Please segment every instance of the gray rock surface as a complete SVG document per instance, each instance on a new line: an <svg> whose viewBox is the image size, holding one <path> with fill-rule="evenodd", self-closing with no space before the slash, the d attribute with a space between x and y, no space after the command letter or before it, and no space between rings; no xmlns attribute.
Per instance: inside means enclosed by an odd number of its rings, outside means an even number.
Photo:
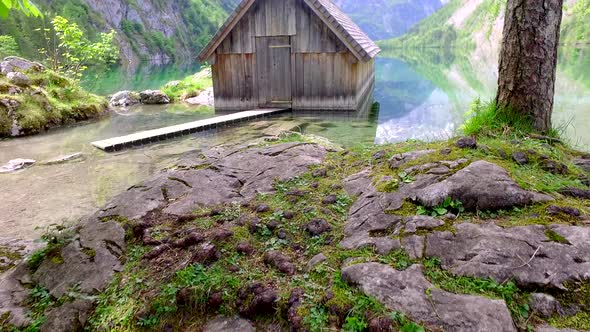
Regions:
<svg viewBox="0 0 590 332"><path fill-rule="evenodd" d="M29 77L23 73L19 72L11 72L7 74L7 79L8 79L10 83L20 86L26 86L30 85L31 81Z"/></svg>
<svg viewBox="0 0 590 332"><path fill-rule="evenodd" d="M30 319L27 314L27 309L22 306L27 297L29 292L28 288L30 285L30 277L27 266L25 264L21 264L15 268L15 269L0 276L0 318L8 312L7 323L8 323L17 327L24 327L30 323Z"/></svg>
<svg viewBox="0 0 590 332"><path fill-rule="evenodd" d="M41 71L45 69L44 66L36 62L34 62L18 57L14 56L10 56L5 58L0 64L0 70L2 74L6 75L11 72L20 71L18 72L26 71L31 69Z"/></svg>
<svg viewBox="0 0 590 332"><path fill-rule="evenodd" d="M313 270L318 266L324 262L328 259L323 253L321 253L311 258L313 259L311 259L307 264L306 266L306 270L307 272L311 272Z"/></svg>
<svg viewBox="0 0 590 332"><path fill-rule="evenodd" d="M431 230L444 225L445 223L441 220L433 217L427 216L412 216L414 217L409 217L405 219L405 233L415 233L420 230Z"/></svg>
<svg viewBox="0 0 590 332"><path fill-rule="evenodd" d="M169 104L171 101L169 97L163 92L159 90L146 90L141 92L140 92L139 96L140 98L140 102L143 104Z"/></svg>
<svg viewBox="0 0 590 332"><path fill-rule="evenodd" d="M185 102L191 105L198 105L214 107L214 92L212 87L204 90L204 91L200 92L198 96L186 99Z"/></svg>
<svg viewBox="0 0 590 332"><path fill-rule="evenodd" d="M564 289L564 283L568 281L572 282L590 280L590 228L561 225L550 226L551 230L566 239L569 243L552 242L546 235L547 227L539 225L515 227L505 229L492 224L479 225L468 223L462 223L454 226L456 230L455 234L448 232L438 232L428 235L425 253L427 257L440 257L444 268L458 275L486 278L490 277L499 282L513 279L518 284L525 287L544 287Z"/></svg>
<svg viewBox="0 0 590 332"><path fill-rule="evenodd" d="M549 318L555 313L559 310L560 306L559 302L552 296L547 294L539 293L534 293L530 295L529 301L529 305L530 309L537 313L540 317Z"/></svg>
<svg viewBox="0 0 590 332"><path fill-rule="evenodd" d="M438 329L443 331L458 332L486 331L509 332L516 331L509 312L503 300L494 300L478 296L453 294L436 288L424 277L421 265L414 265L404 271L398 271L387 265L375 263L364 263L345 267L342 271L342 278L349 283L357 286L367 295L374 297L385 305L388 309L406 314L412 320L422 323L431 329Z"/></svg>
<svg viewBox="0 0 590 332"><path fill-rule="evenodd" d="M404 237L401 242L402 246L409 255L411 259L419 259L423 257L423 253L425 245L425 240L424 236L412 235L413 236Z"/></svg>
<svg viewBox="0 0 590 332"><path fill-rule="evenodd" d="M439 205L448 197L461 201L466 209L475 210L491 210L523 206L539 202L546 202L552 200L550 196L524 190L510 178L508 172L498 165L485 161L476 161L443 181L423 188L416 192L416 200L421 204L428 207L433 207Z"/></svg>
<svg viewBox="0 0 590 332"><path fill-rule="evenodd" d="M390 158L389 163L390 168L395 169L410 161L414 160L426 155L436 152L435 150L420 150L416 151L413 151L401 154L394 155L394 156Z"/></svg>
<svg viewBox="0 0 590 332"><path fill-rule="evenodd" d="M179 168L162 172L150 179L129 189L114 199L98 212L97 217L120 216L130 219L138 219L155 209L163 209L164 213L180 216L192 213L197 206L213 206L231 202L247 202L254 198L257 193L269 193L274 191L273 186L275 179L285 180L304 173L309 166L321 163L326 153L324 148L316 144L298 143L291 143L262 148L216 150L207 151L203 156L196 158L189 157L179 163Z"/></svg>
<svg viewBox="0 0 590 332"><path fill-rule="evenodd" d="M91 220L80 226L78 234L74 240L63 248L60 253L62 262L54 259L45 259L33 275L33 281L49 290L52 296L59 298L67 293L74 285L84 294L93 295L104 289L114 274L122 269L121 259L126 249L125 232L121 225L115 221L99 222Z"/></svg>
<svg viewBox="0 0 590 332"><path fill-rule="evenodd" d="M233 317L229 318L225 317L218 317L213 320L208 322L203 329L203 332L255 332L256 330L251 322L245 319L237 317Z"/></svg>
<svg viewBox="0 0 590 332"><path fill-rule="evenodd" d="M0 173L8 173L13 172L24 169L30 167L36 163L36 161L31 159L15 159L10 161L4 165L0 167Z"/></svg>
<svg viewBox="0 0 590 332"><path fill-rule="evenodd" d="M67 303L48 312L46 320L40 328L40 332L75 332L82 331L93 307L93 302L89 300L78 300Z"/></svg>
<svg viewBox="0 0 590 332"><path fill-rule="evenodd" d="M116 107L125 107L134 105L140 103L140 97L137 93L130 91L122 91L115 93L111 98L109 102L110 105Z"/></svg>
<svg viewBox="0 0 590 332"><path fill-rule="evenodd" d="M590 156L586 156L588 157L581 158L577 158L573 160L573 163L580 168L589 173L590 173Z"/></svg>

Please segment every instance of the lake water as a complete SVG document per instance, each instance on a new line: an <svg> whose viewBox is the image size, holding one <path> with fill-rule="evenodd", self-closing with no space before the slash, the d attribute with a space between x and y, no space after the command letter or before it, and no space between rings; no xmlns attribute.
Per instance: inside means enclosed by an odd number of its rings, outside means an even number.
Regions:
<svg viewBox="0 0 590 332"><path fill-rule="evenodd" d="M395 142L411 139L427 140L450 137L458 130L473 99L489 100L493 96L497 78L494 61L480 58L464 58L453 54L418 52L418 54L403 54L404 61L391 56L378 58L376 65L375 100L380 103L379 112L360 117L355 114L317 112L313 114L277 117L217 130L109 155L92 147L89 142L149 129L212 117L215 112L183 105L139 106L98 121L27 138L0 141L0 164L16 158L29 158L41 161L77 152L83 152L83 159L65 164L48 166L38 165L21 172L0 176L0 230L0 246L22 241L27 244L38 237L49 225L73 222L97 209L116 194L163 168L173 164L184 153L224 144L242 143L285 130L294 130L326 137L336 143L344 145ZM590 151L590 50L572 50L562 53L559 64L554 122L563 127L568 138L583 150ZM84 83L89 89L104 95L124 89L138 90L159 87L172 80L179 79L198 70L197 65L143 68L133 75L118 71L106 72Z"/></svg>

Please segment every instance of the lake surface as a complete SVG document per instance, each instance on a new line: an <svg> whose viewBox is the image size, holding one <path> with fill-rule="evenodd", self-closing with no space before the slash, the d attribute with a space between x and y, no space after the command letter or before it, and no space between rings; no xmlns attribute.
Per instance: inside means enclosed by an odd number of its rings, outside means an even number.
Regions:
<svg viewBox="0 0 590 332"><path fill-rule="evenodd" d="M395 142L411 139L430 140L450 137L459 129L472 102L477 98L485 101L493 97L497 76L494 61L480 58L467 58L442 52L419 52L415 54L403 53L403 61L390 54L377 60L375 98L380 105L379 112L361 116L348 113L319 112L303 115L288 115L216 130L162 143L112 154L105 153L92 147L89 142L144 130L212 117L214 111L185 105L141 106L116 113L99 121L57 130L41 135L13 140L0 141L0 164L16 158L29 158L41 161L77 152L83 152L83 159L60 165L43 166L39 164L21 172L0 176L0 230L0 246L22 241L28 245L52 224L71 223L94 211L115 195L163 168L174 164L185 152L205 149L218 145L243 143L285 130L292 130L323 136L341 145ZM559 63L554 122L563 129L567 136L579 149L590 151L590 50L570 50L562 52ZM198 65L184 65L153 68L145 67L133 75L116 70L99 75L85 82L86 88L105 95L124 89L139 90L160 87L169 81L182 78L197 71Z"/></svg>

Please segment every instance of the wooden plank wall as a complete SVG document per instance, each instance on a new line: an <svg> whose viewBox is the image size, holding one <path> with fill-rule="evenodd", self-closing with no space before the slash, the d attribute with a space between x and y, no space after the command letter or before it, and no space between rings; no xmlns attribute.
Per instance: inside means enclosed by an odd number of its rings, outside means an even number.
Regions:
<svg viewBox="0 0 590 332"><path fill-rule="evenodd" d="M259 71L256 67L256 36L289 36L291 45L292 89L292 108L312 110L356 110L360 99L370 84L366 81L374 78L374 63L353 63L349 60L351 55L347 48L302 0L260 0L255 3L216 51L216 62L213 66L214 86L216 94L215 107L220 110L241 110L259 107L258 101L268 100L258 82Z"/></svg>

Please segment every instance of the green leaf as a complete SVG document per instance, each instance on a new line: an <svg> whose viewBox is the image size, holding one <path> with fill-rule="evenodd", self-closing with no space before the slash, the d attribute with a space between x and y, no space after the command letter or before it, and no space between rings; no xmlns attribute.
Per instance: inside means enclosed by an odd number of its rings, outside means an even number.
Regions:
<svg viewBox="0 0 590 332"><path fill-rule="evenodd" d="M3 0L1 1L0 2L0 16L3 18L7 18L8 16L9 10L10 12L10 7L8 7L4 0Z"/></svg>
<svg viewBox="0 0 590 332"><path fill-rule="evenodd" d="M439 208L435 208L435 212L439 215L441 216L447 214L448 212L448 210L447 209L442 207L437 207Z"/></svg>

